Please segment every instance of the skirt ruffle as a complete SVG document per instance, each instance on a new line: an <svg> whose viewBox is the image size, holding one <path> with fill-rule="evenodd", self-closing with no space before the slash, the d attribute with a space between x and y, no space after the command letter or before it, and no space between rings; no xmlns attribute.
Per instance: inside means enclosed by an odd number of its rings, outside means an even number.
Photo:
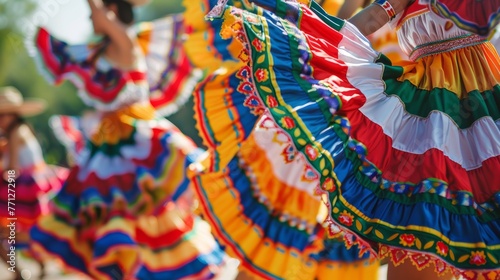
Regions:
<svg viewBox="0 0 500 280"><path fill-rule="evenodd" d="M147 76L144 70L145 65L141 64L142 69L134 69L125 71L115 68L100 54L108 42L104 41L87 45L70 45L54 37L44 28L39 28L27 47L28 50L34 58L40 72L50 83L59 84L66 80L72 82L78 89L79 96L87 106L104 111L112 111L134 103L149 100L149 93Z"/></svg>
<svg viewBox="0 0 500 280"><path fill-rule="evenodd" d="M193 178L194 186L199 196L203 215L212 226L215 235L225 247L228 254L242 261L241 268L252 276L267 279L288 279L292 267L298 268L304 266L302 277L308 277L315 264L308 261L308 252L313 249L310 240L316 233L316 216L320 205L319 198L314 195L314 181L318 179L317 175L305 169L299 160L293 160L296 153L285 146L272 144L273 140L251 135L242 145L237 155L219 172L209 172L197 171L197 175ZM278 166L277 162L289 161L293 174L284 173L274 167ZM270 158L273 152L284 152L283 157ZM275 141L280 141L280 135L276 135Z"/></svg>
<svg viewBox="0 0 500 280"><path fill-rule="evenodd" d="M149 22L140 22L133 27L137 34L137 38L145 57L147 68L147 76L150 94L149 97L150 102L155 108L158 115L164 116L168 116L178 111L181 106L185 104L191 95L197 83L202 76L202 71L191 66L186 53L183 47L186 31L183 17L180 13L162 18Z"/></svg>
<svg viewBox="0 0 500 280"><path fill-rule="evenodd" d="M500 256L498 249L500 229L498 213L499 190L493 182L500 182L495 166L500 163L498 117L500 59L490 44L485 43L439 55L425 57L411 64L396 68L386 57L371 49L368 41L349 23L330 17L313 2L311 8L281 1L264 1L267 8L275 9L274 13L262 10L244 11L230 6L223 10L226 27L230 27L235 38L241 39L248 49L255 87L274 121L282 131L291 137L295 148L301 152L321 177L321 188L329 194L331 216L346 232L346 244L359 243L362 248L371 246L381 256L389 255L396 264L408 257L420 268L435 263L438 273L451 269L469 278L497 275ZM440 63L439 69L427 64ZM436 73L423 73L424 68ZM443 74L443 66L451 70Z"/></svg>
<svg viewBox="0 0 500 280"><path fill-rule="evenodd" d="M167 201L175 200L187 189L189 182L186 176L186 168L204 152L197 148L191 140L185 136L172 124L168 120L152 118L152 111L149 105L136 105L113 113L88 112L82 119L65 116L52 117L51 125L60 140L74 156L74 165L68 178L60 192L53 199L53 211L71 223L83 226L98 223L113 216L132 217L153 213Z"/></svg>
<svg viewBox="0 0 500 280"><path fill-rule="evenodd" d="M360 279L365 280L374 279L378 279L378 271L380 266L378 261L373 261L369 252L360 253L358 249L354 247L347 249L342 239L334 239L326 237L322 239L323 249L318 253L310 256L316 261L317 266L314 279L320 280L327 279Z"/></svg>
<svg viewBox="0 0 500 280"><path fill-rule="evenodd" d="M217 275L226 260L226 256L212 237L208 226L205 222L170 203L156 215L144 216L134 219L115 217L94 230L93 236L82 236L78 229L59 219L54 215L44 216L31 233L35 241L32 245L35 252L42 257L55 257L61 260L67 269L88 275L95 279L211 279Z"/></svg>
<svg viewBox="0 0 500 280"><path fill-rule="evenodd" d="M61 142L67 146L74 156L74 165L69 176L62 189L52 199L52 213L38 222L30 232L34 242L33 249L41 256L48 255L61 259L69 268L88 275L95 279L212 279L225 261L225 256L204 223L192 215L190 207L184 207L189 195L188 188L190 184L186 171L189 165L198 159L202 152L172 124L164 119L155 119L152 106L139 104L111 113L89 112L81 118L62 116L52 117L51 124Z"/></svg>

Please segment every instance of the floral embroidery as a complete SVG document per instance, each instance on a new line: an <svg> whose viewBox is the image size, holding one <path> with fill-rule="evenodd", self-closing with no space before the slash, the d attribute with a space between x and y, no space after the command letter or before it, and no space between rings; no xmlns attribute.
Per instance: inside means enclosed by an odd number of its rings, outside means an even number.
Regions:
<svg viewBox="0 0 500 280"><path fill-rule="evenodd" d="M356 241L354 235L349 233L345 233L344 236L344 242L347 249L349 249L356 244L357 240Z"/></svg>
<svg viewBox="0 0 500 280"><path fill-rule="evenodd" d="M414 245L415 241L415 236L412 234L402 234L400 237L400 244L402 244L404 246L410 247Z"/></svg>
<svg viewBox="0 0 500 280"><path fill-rule="evenodd" d="M318 153L316 149L314 149L311 145L307 145L305 148L306 153L310 160L314 160L318 157Z"/></svg>
<svg viewBox="0 0 500 280"><path fill-rule="evenodd" d="M336 188L332 179L333 178L327 177L329 178L326 178L322 186L322 189L326 190L324 191L332 192L336 190Z"/></svg>
<svg viewBox="0 0 500 280"><path fill-rule="evenodd" d="M268 70L260 68L255 71L255 75L257 82L262 82L267 81L269 77L269 73Z"/></svg>
<svg viewBox="0 0 500 280"><path fill-rule="evenodd" d="M352 226L354 217L349 213L345 210L339 215L339 218L338 218L341 223L349 227Z"/></svg>
<svg viewBox="0 0 500 280"><path fill-rule="evenodd" d="M471 256L469 262L472 264L479 266L486 264L486 260L485 255L483 251L472 251Z"/></svg>
<svg viewBox="0 0 500 280"><path fill-rule="evenodd" d="M281 118L280 122L283 128L284 127L286 129L290 129L295 127L295 121L290 117L286 116L282 118Z"/></svg>
<svg viewBox="0 0 500 280"><path fill-rule="evenodd" d="M261 42L263 41L261 41L256 38L252 40L252 45L256 51L261 52L262 52L264 48L264 44Z"/></svg>
<svg viewBox="0 0 500 280"><path fill-rule="evenodd" d="M283 156L285 163L289 163L293 161L295 158L296 152L293 146L294 145L288 144L283 150L281 154Z"/></svg>
<svg viewBox="0 0 500 280"><path fill-rule="evenodd" d="M277 100L272 96L267 96L267 106L271 108L273 108L277 106L278 104Z"/></svg>
<svg viewBox="0 0 500 280"><path fill-rule="evenodd" d="M449 249L447 245L443 242L442 241L438 241L436 247L437 253L443 256L446 256L448 253Z"/></svg>

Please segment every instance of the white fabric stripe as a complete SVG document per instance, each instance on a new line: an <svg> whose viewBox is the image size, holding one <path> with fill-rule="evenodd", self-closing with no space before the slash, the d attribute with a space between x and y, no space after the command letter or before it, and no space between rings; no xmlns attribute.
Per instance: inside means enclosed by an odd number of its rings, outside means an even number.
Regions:
<svg viewBox="0 0 500 280"><path fill-rule="evenodd" d="M309 172L314 172L314 176L308 180L303 179L307 178L305 168L308 164L303 154L297 151L293 145L290 137L279 128L277 126L271 117L266 114L260 118L253 131L251 137L253 137L256 143L265 154L267 159L275 168L271 168L268 172L272 172L274 177L285 183L289 186L305 192L309 194L314 198L321 199L315 193L315 189L319 188L319 175L311 168ZM289 147L293 147L293 160L288 163L284 161L284 153ZM243 144L242 149L247 147Z"/></svg>
<svg viewBox="0 0 500 280"><path fill-rule="evenodd" d="M148 69L148 82L152 85L156 85L160 81L163 70L165 70L169 62L168 56L171 50L173 37L174 37L174 18L170 16L153 21L152 23L153 27L150 39L148 52L146 55L146 62Z"/></svg>
<svg viewBox="0 0 500 280"><path fill-rule="evenodd" d="M422 154L431 149L439 149L446 156L467 170L479 168L486 159L500 155L500 121L495 122L492 118L487 117L476 121L471 127L464 129L458 128L450 117L442 112L434 111L425 119L408 113L404 109L404 104L395 96L388 97L385 93L385 86L382 81L383 65L369 62L370 57L373 62L377 57L376 51L367 52L358 46L362 41L356 37L359 33L348 23L342 30L345 37L340 44L339 51L339 58L349 66L347 73L348 81L362 92L368 101L359 109L369 119L382 127L385 134L393 140L392 147L405 152L417 154Z"/></svg>

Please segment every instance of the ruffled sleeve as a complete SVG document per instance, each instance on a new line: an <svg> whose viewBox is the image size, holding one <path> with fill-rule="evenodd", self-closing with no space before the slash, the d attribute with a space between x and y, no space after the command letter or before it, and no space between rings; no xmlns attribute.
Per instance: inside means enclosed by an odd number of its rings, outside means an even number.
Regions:
<svg viewBox="0 0 500 280"><path fill-rule="evenodd" d="M61 115L53 115L49 120L50 127L51 127L57 140L64 146L69 154L73 160L77 160L79 156L86 144L84 136L81 125L81 119L77 117Z"/></svg>
<svg viewBox="0 0 500 280"><path fill-rule="evenodd" d="M190 97L196 85L202 76L202 71L191 66L183 47L185 30L182 15L174 15L155 20L151 22L143 22L134 26L138 41L145 56L147 68L147 78L150 88L150 101L160 115L167 116L176 112Z"/></svg>
<svg viewBox="0 0 500 280"><path fill-rule="evenodd" d="M34 57L43 75L51 82L58 84L65 80L72 82L78 89L79 95L85 104L98 110L107 111L115 110L121 107L137 102L148 99L149 91L145 71L139 69L123 70L116 68L104 58L101 52L104 46L104 42L93 45L70 45L51 36L47 30L40 28L36 34L34 40L35 46L29 49Z"/></svg>
<svg viewBox="0 0 500 280"><path fill-rule="evenodd" d="M469 0L463 0L459 1L453 0L419 0L420 3L429 5L431 10L440 15L450 19L460 28L480 35L486 36L495 29L495 27L500 21L500 0L489 0L485 1Z"/></svg>

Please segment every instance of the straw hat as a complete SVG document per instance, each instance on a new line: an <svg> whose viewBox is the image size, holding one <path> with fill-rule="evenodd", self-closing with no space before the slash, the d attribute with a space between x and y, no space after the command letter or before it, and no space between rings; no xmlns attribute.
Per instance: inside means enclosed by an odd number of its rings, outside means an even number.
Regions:
<svg viewBox="0 0 500 280"><path fill-rule="evenodd" d="M36 115L42 112L46 108L46 104L43 100L35 99L31 99L23 100L23 96L21 94L16 88L12 87L0 87L0 113L14 113L18 114L22 116L31 116Z"/></svg>

